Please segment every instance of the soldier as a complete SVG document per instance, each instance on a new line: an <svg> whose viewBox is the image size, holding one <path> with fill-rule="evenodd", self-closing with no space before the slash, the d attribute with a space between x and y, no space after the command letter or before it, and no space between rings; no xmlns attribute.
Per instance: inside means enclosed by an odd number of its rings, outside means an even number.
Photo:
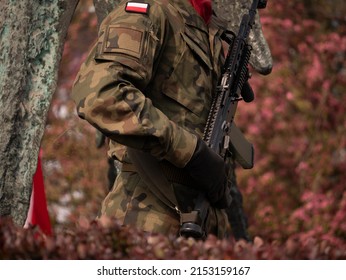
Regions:
<svg viewBox="0 0 346 280"><path fill-rule="evenodd" d="M115 10L109 14L101 24L98 39L76 77L72 93L77 106L78 115L93 125L104 135L110 139L109 156L122 162L122 167L112 189L103 202L100 214L118 218L124 224L134 225L146 231L179 235L183 224L194 224L203 227L203 232L223 238L229 234L230 228L225 208L229 208L229 182L224 161L208 147L201 138L209 111L213 93L219 78L224 58L224 52L220 36L228 24L215 17L212 12L210 0L149 0L145 2L121 2ZM210 205L202 222L193 211L203 197Z"/></svg>
<svg viewBox="0 0 346 280"><path fill-rule="evenodd" d="M201 192L205 193L211 204L205 227L206 232L222 238L229 233L229 224L224 208L228 206L224 199L227 188L227 178L223 161L218 155L208 148L201 138L208 114L213 92L219 77L223 60L222 42L219 35L223 32L221 21L212 14L210 1L198 2L196 11L188 0L149 0L145 2L121 2L116 9L107 16L100 26L99 38L77 75L71 95L77 104L78 115L89 122L110 139L110 155L123 163L123 167L119 174L113 187L102 204L101 214L118 218L124 224L134 225L145 231L178 235L181 222L181 213L186 213L192 210L196 199ZM166 172L157 169L157 173L164 173L172 190L161 189L162 193L174 192L176 205L170 207L162 201L155 191L131 164L127 151L127 147L146 152L155 157ZM189 177L193 180L181 179Z"/></svg>

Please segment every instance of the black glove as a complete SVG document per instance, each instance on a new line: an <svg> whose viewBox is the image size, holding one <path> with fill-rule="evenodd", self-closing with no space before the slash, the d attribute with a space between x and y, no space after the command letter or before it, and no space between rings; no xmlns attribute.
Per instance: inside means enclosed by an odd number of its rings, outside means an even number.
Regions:
<svg viewBox="0 0 346 280"><path fill-rule="evenodd" d="M191 159L187 164L185 168L190 175L199 185L206 193L209 200L212 205L218 208L225 208L229 206L231 199L229 192L226 170L226 166L223 159L220 156L207 146L207 145L202 139L198 139L197 146L195 151Z"/></svg>

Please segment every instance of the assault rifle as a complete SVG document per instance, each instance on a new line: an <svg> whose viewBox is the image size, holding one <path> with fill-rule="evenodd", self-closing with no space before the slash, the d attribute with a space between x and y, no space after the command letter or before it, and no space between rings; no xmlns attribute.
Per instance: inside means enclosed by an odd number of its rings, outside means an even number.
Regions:
<svg viewBox="0 0 346 280"><path fill-rule="evenodd" d="M235 168L231 161L236 161L245 169L251 169L253 166L253 161L254 153L253 146L244 136L235 124L234 118L238 102L242 100L246 102L251 102L254 98L254 94L248 80L250 77L248 66L251 53L251 47L248 43L249 34L254 24L257 9L262 9L266 7L267 0L253 0L253 1L248 13L243 15L239 30L237 35L230 31L225 31L222 35L222 39L229 44L229 47L224 66L223 66L221 79L216 89L212 105L204 132L203 139L208 145L212 149L221 156L230 168ZM230 207L226 210L236 239L244 238L249 241L246 219L242 209L241 195L235 186L231 186L230 195L234 197ZM204 225L187 222L182 225L181 230L181 234L185 236L192 236L200 238L205 238L205 233L203 230ZM199 221L205 221L206 209L210 207L207 199L201 196L197 201L196 207L193 212L199 216Z"/></svg>

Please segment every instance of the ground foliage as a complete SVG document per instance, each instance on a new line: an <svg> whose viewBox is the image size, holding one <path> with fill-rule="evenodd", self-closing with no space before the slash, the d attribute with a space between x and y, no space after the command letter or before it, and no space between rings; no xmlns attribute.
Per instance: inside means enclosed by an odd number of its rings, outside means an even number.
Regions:
<svg viewBox="0 0 346 280"><path fill-rule="evenodd" d="M17 229L8 221L0 221L0 258L107 259L165 258L180 259L346 259L346 253L346 183L346 97L345 93L346 83L346 8L342 1L291 1L277 0L268 2L268 8L261 11L261 21L274 58L274 69L268 77L254 73L251 82L256 94L255 101L249 104L239 103L236 122L255 146L255 167L250 170L236 169L239 187L244 195L244 206L248 215L251 235L256 236L254 244L210 238L204 243L186 239L144 234L131 228L120 228L116 221L94 221L108 187L107 172L106 147L96 148L95 130L76 116L74 105L68 97L72 82L81 60L95 38L97 25L91 1L81 1L69 32L60 72L59 86L53 100L42 145L45 182L50 214L55 233L52 237L42 236L37 229Z"/></svg>
<svg viewBox="0 0 346 280"><path fill-rule="evenodd" d="M25 229L19 229L8 219L0 219L0 225L3 230L0 231L0 259L75 260L87 260L126 259L132 260L145 259L163 260L168 259L175 260L238 260L283 260L308 259L334 260L346 258L345 246L339 247L311 239L307 242L298 241L294 243L290 242L283 244L274 243L270 244L257 237L252 244L241 241L236 242L232 239L227 239L220 240L213 236L209 236L206 241L200 241L179 237L145 233L132 227L123 227L115 219L102 219L95 221L81 220L73 230L57 231L53 236L46 236L36 227Z"/></svg>

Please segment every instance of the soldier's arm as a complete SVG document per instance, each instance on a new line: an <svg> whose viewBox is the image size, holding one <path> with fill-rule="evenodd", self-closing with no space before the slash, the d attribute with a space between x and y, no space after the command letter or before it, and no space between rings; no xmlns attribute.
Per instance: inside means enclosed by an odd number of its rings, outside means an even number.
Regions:
<svg viewBox="0 0 346 280"><path fill-rule="evenodd" d="M156 12L157 16L150 16L146 13L127 13L125 7L120 7L106 18L101 27L98 41L83 64L76 78L72 92L72 96L77 105L78 115L94 126L111 139L124 145L150 152L154 156L159 159L165 159L179 167L184 167L191 158L196 146L197 140L196 136L169 120L165 114L152 105L151 99L146 98L143 92L152 77L153 65L162 45L165 29L167 23L163 16L163 12L155 5L151 5L149 13Z"/></svg>

